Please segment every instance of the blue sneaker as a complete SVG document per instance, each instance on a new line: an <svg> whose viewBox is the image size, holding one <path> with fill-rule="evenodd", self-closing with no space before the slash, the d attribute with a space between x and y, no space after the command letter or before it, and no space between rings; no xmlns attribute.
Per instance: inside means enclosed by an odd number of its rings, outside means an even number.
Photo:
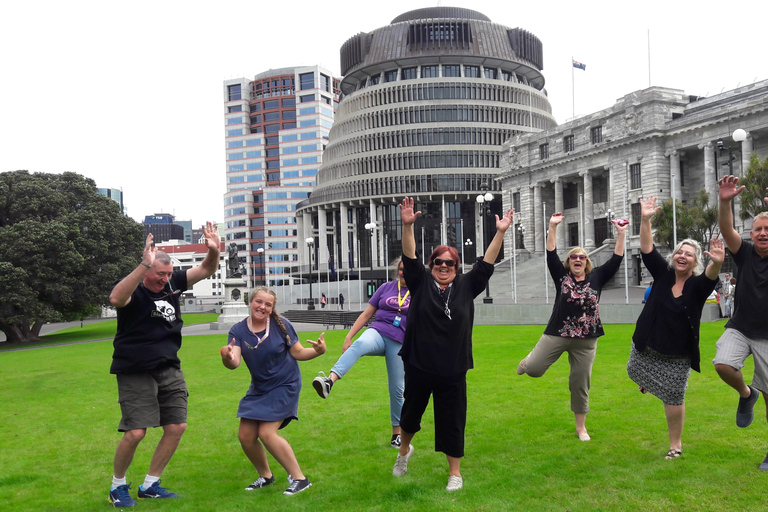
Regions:
<svg viewBox="0 0 768 512"><path fill-rule="evenodd" d="M122 507L135 507L135 502L130 496L129 492L130 488L130 484L126 484L117 487L113 490L110 490L109 497L109 501L115 508Z"/></svg>
<svg viewBox="0 0 768 512"><path fill-rule="evenodd" d="M139 487L138 494L138 499L148 499L171 498L177 498L180 496L176 493L170 492L160 486L160 481L158 480L145 490L142 489L142 486Z"/></svg>

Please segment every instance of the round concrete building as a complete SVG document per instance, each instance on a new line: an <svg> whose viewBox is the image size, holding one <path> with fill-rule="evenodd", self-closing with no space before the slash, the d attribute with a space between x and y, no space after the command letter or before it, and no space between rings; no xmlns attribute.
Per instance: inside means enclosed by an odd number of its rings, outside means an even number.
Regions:
<svg viewBox="0 0 768 512"><path fill-rule="evenodd" d="M497 181L503 141L520 133L543 130L557 126L544 87L542 42L524 29L506 27L473 10L449 7L431 7L403 13L386 26L351 37L341 48L342 95L312 196L297 205L298 240L309 249L300 252L302 266L325 271L331 264L343 279L351 273L375 284L388 279L384 267L401 253L401 225L397 203L405 196L413 196L423 214L416 225L417 249L427 255L439 244L454 245L469 263L481 254L495 231L493 214L501 212L502 195ZM487 192L495 195L490 205L477 203L476 197ZM504 204L514 204L518 199L510 196Z"/></svg>

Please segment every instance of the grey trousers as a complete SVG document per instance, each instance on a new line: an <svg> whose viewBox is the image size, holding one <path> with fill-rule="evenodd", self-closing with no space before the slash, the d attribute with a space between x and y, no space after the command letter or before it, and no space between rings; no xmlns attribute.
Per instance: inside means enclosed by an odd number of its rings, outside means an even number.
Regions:
<svg viewBox="0 0 768 512"><path fill-rule="evenodd" d="M597 337L591 338L567 338L543 334L527 358L523 367L525 373L532 377L540 377L559 359L563 352L567 352L570 366L569 385L571 396L571 410L575 413L589 413L589 391L591 383L591 374L596 352Z"/></svg>

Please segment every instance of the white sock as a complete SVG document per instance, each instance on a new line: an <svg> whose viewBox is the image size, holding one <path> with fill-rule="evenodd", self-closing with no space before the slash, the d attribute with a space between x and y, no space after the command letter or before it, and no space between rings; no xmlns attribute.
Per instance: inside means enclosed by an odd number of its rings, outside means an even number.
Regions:
<svg viewBox="0 0 768 512"><path fill-rule="evenodd" d="M114 490L118 487L122 485L126 485L126 477L120 478L118 479L117 477L113 476L111 490Z"/></svg>
<svg viewBox="0 0 768 512"><path fill-rule="evenodd" d="M152 486L154 483L160 480L160 476L154 476L147 474L144 483L139 487L143 490L145 490Z"/></svg>

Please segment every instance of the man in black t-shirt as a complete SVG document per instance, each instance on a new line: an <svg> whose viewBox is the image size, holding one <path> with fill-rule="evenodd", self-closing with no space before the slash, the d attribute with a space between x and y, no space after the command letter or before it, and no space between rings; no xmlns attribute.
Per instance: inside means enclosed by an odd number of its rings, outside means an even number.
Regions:
<svg viewBox="0 0 768 512"><path fill-rule="evenodd" d="M111 304L117 308L117 324L111 373L116 375L122 416L118 429L123 435L117 447L114 459L114 473L109 499L115 507L132 507L135 503L129 493L130 486L126 482L126 474L139 443L144 438L147 428L163 426L163 435L156 448L146 477L138 492L138 498L174 498L179 496L160 486L160 475L176 450L187 424L187 390L177 353L181 345L180 294L201 280L210 276L218 269L221 241L216 227L209 222L203 228L208 253L200 265L188 270L174 270L170 256L153 246L153 234L147 236L141 262L131 273L115 285L109 297Z"/></svg>
<svg viewBox="0 0 768 512"><path fill-rule="evenodd" d="M765 397L768 392L768 212L762 212L754 217L750 234L751 241L743 240L733 226L731 202L745 187L738 187L738 177L724 176L719 182L719 224L721 232L736 264L739 283L735 290L734 307L724 333L717 342L717 352L713 362L720 378L740 394L736 418L737 427L745 428L751 424L754 414L754 407L762 390ZM755 368L752 384L746 385L741 369L749 355L753 356ZM768 471L768 455L758 468L762 471ZM768 414L768 399L766 405Z"/></svg>

